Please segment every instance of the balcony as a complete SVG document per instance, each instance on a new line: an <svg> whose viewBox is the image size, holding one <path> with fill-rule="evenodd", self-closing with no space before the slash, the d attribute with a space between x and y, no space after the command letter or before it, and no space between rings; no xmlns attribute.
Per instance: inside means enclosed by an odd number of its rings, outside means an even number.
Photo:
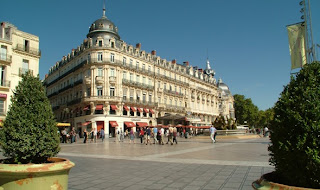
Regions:
<svg viewBox="0 0 320 190"><path fill-rule="evenodd" d="M7 63L8 64L12 62L12 56L10 55L6 55L8 54L1 53L0 56L0 61L4 63Z"/></svg>
<svg viewBox="0 0 320 190"><path fill-rule="evenodd" d="M91 85L91 77L85 77L85 84L87 85Z"/></svg>
<svg viewBox="0 0 320 190"><path fill-rule="evenodd" d="M96 84L103 84L104 83L103 76L96 76L95 81L96 79Z"/></svg>
<svg viewBox="0 0 320 190"><path fill-rule="evenodd" d="M19 74L20 78L22 75L28 73L26 72L30 72L32 76L33 74L33 70L28 69L24 68L19 68Z"/></svg>
<svg viewBox="0 0 320 190"><path fill-rule="evenodd" d="M35 48L33 48L27 47L22 44L17 44L17 46L13 49L15 50L26 53L30 54L34 56L41 56L41 51Z"/></svg>
<svg viewBox="0 0 320 190"><path fill-rule="evenodd" d="M0 83L0 87L10 88L10 81L5 80L1 80Z"/></svg>
<svg viewBox="0 0 320 190"><path fill-rule="evenodd" d="M110 76L109 79L109 81L111 84L115 84L116 82L116 77L114 76Z"/></svg>

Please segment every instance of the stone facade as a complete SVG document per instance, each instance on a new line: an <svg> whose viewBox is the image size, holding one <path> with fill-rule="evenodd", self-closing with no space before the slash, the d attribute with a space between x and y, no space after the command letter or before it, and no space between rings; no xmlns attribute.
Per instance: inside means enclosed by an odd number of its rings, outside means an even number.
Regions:
<svg viewBox="0 0 320 190"><path fill-rule="evenodd" d="M22 74L28 71L32 72L35 77L39 74L39 61L41 54L39 47L39 37L19 30L13 25L7 22L2 22L0 32L0 97L0 120L4 120L11 102L11 98L12 92L18 84L21 79L21 74Z"/></svg>
<svg viewBox="0 0 320 190"><path fill-rule="evenodd" d="M44 83L55 114L59 122L69 122L78 129L82 131L86 128L105 128L105 134L113 134L115 130L114 126L118 126L123 131L132 125L137 126L150 125L155 126L159 124L206 126L210 125L219 114L231 118L233 109L233 99L230 92L227 99L220 96L223 91L217 85L213 70L209 67L205 70L193 67L187 62L180 64L175 60L169 61L158 56L155 50L149 53L141 49L140 42L134 46L130 45L120 39L117 28L103 13L102 17L93 23L86 38L81 45L65 56L52 67L45 79ZM221 104L228 105L227 109L221 109Z"/></svg>

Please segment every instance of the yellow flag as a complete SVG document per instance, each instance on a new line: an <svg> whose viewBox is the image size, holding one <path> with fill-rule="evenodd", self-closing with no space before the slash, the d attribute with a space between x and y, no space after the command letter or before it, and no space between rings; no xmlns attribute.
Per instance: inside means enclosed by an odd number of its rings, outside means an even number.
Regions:
<svg viewBox="0 0 320 190"><path fill-rule="evenodd" d="M306 61L305 41L305 28L303 25L303 23L300 23L296 24L287 26L289 41L289 47L291 58L291 69L300 68L305 64L306 64L307 59Z"/></svg>

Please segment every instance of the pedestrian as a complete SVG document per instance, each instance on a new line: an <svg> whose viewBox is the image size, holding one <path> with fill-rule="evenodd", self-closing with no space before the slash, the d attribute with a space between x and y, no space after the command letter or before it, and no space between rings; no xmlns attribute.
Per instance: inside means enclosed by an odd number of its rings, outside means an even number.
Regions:
<svg viewBox="0 0 320 190"><path fill-rule="evenodd" d="M121 139L120 130L118 127L116 134L116 136L119 143Z"/></svg>
<svg viewBox="0 0 320 190"><path fill-rule="evenodd" d="M169 127L168 133L169 132L168 136L168 140L172 146L173 144L173 127Z"/></svg>
<svg viewBox="0 0 320 190"><path fill-rule="evenodd" d="M175 126L173 129L173 142L176 142L177 145L177 129Z"/></svg>
<svg viewBox="0 0 320 190"><path fill-rule="evenodd" d="M121 129L120 134L120 141L123 142L124 140L124 133Z"/></svg>
<svg viewBox="0 0 320 190"><path fill-rule="evenodd" d="M144 134L144 130L145 129L141 128L139 136L140 136L141 144L143 143Z"/></svg>
<svg viewBox="0 0 320 190"><path fill-rule="evenodd" d="M216 140L216 128L212 125L211 124L210 131L210 137L213 143L217 142L216 141L215 138Z"/></svg>
<svg viewBox="0 0 320 190"><path fill-rule="evenodd" d="M94 129L92 128L90 132L90 143L92 143L94 138Z"/></svg>
<svg viewBox="0 0 320 190"><path fill-rule="evenodd" d="M72 130L70 132L70 139L71 139L70 143L76 142L75 141L76 133L74 128L72 128Z"/></svg>
<svg viewBox="0 0 320 190"><path fill-rule="evenodd" d="M88 136L87 131L88 130L84 129L84 135L83 133L84 139L83 143L86 143L87 139L87 134Z"/></svg>
<svg viewBox="0 0 320 190"><path fill-rule="evenodd" d="M101 128L100 133L102 141L103 142L105 137L105 133L103 128Z"/></svg>
<svg viewBox="0 0 320 190"><path fill-rule="evenodd" d="M97 136L97 128L94 128L94 141L96 144Z"/></svg>
<svg viewBox="0 0 320 190"><path fill-rule="evenodd" d="M130 145L132 141L134 145L134 132L132 127L131 126L130 135Z"/></svg>
<svg viewBox="0 0 320 190"><path fill-rule="evenodd" d="M126 129L125 132L125 138L126 136L129 140L130 139L128 129Z"/></svg>
<svg viewBox="0 0 320 190"><path fill-rule="evenodd" d="M62 143L67 143L66 136L67 138L67 132L65 128L64 128L61 133L62 135Z"/></svg>
<svg viewBox="0 0 320 190"><path fill-rule="evenodd" d="M149 142L150 144L151 145L150 139L151 133L151 131L149 127L147 127L146 132L146 144L147 146Z"/></svg>
<svg viewBox="0 0 320 190"><path fill-rule="evenodd" d="M154 144L158 143L158 139L157 135L158 131L157 127L154 127L153 130L153 135L154 133L153 139L154 137L154 143L152 144Z"/></svg>
<svg viewBox="0 0 320 190"><path fill-rule="evenodd" d="M160 144L164 145L164 128L161 128L160 132L161 130L161 137Z"/></svg>
<svg viewBox="0 0 320 190"><path fill-rule="evenodd" d="M264 128L264 137L267 137L269 134L269 130L267 126Z"/></svg>

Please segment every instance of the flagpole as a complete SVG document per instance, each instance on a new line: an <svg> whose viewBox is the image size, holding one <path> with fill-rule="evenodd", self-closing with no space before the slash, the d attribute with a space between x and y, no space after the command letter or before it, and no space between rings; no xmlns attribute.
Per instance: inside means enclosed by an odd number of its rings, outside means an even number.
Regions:
<svg viewBox="0 0 320 190"><path fill-rule="evenodd" d="M308 40L309 40L308 35L308 24L307 19L308 21L307 13L306 4L306 0L304 0L300 2L300 4L303 3L303 8L304 12L303 10L304 15L303 15L302 19L304 19L304 24L303 24L305 28L305 50L306 62L307 64L310 63L309 49L309 45ZM304 65L301 65L301 69L303 66Z"/></svg>
<svg viewBox="0 0 320 190"><path fill-rule="evenodd" d="M310 28L310 35L311 39L312 47L313 61L317 61L317 57L316 54L315 47L313 39L312 24L311 8L310 7L310 0L308 0L308 12L309 16Z"/></svg>

